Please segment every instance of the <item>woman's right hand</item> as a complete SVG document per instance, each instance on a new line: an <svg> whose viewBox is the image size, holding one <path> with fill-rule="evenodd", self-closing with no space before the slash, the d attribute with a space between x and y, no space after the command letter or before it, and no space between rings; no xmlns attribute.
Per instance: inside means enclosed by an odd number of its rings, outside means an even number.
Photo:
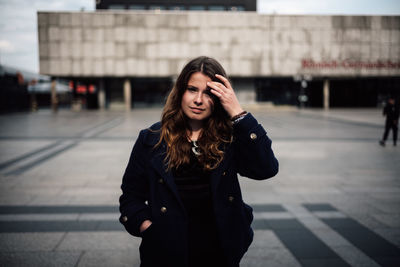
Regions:
<svg viewBox="0 0 400 267"><path fill-rule="evenodd" d="M152 223L150 220L147 220L143 221L140 227L140 231L141 233L145 231Z"/></svg>

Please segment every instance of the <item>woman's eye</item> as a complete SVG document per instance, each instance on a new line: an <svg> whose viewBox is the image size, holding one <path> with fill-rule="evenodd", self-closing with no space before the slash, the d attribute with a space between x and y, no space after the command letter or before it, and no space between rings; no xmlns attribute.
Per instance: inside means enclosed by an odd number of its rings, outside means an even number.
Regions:
<svg viewBox="0 0 400 267"><path fill-rule="evenodd" d="M191 92L196 92L196 88L190 87L186 89Z"/></svg>
<svg viewBox="0 0 400 267"><path fill-rule="evenodd" d="M206 95L211 97L212 96L211 89L209 88L205 90L204 93Z"/></svg>

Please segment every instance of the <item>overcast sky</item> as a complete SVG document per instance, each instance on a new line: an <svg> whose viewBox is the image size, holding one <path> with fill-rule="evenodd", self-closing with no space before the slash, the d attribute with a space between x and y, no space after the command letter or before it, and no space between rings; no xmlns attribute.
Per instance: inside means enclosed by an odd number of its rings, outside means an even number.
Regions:
<svg viewBox="0 0 400 267"><path fill-rule="evenodd" d="M6 65L35 72L39 72L38 61L37 20L36 11L77 11L83 9L87 11L93 11L95 0L0 0L0 63ZM258 12L263 13L288 14L329 14L336 15L340 14L353 15L400 15L400 0L309 0L258 0Z"/></svg>

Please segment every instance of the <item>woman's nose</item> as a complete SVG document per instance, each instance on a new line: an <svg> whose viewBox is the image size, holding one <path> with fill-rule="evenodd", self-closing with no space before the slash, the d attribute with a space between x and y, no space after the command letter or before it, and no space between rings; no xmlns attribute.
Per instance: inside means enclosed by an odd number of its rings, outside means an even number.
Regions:
<svg viewBox="0 0 400 267"><path fill-rule="evenodd" d="M201 105L202 103L202 95L203 94L200 93L196 94L194 102L198 105Z"/></svg>

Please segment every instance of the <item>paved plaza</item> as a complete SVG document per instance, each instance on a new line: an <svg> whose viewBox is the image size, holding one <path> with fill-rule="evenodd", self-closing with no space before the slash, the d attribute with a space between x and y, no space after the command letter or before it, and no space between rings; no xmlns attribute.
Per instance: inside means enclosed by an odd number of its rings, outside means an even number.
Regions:
<svg viewBox="0 0 400 267"><path fill-rule="evenodd" d="M390 139L384 148L377 144L383 133L384 118L380 109L334 109L330 111L256 106L247 107L264 126L273 142L273 148L280 163L280 173L275 177L262 182L241 178L244 200L254 208L254 221L255 239L240 265L245 267L332 266L400 266L400 147L393 147ZM35 113L20 113L0 115L0 266L139 266L138 247L141 239L129 235L118 222L118 201L122 176L139 130L149 126L160 118L161 109L135 109L130 112L104 111L89 111L75 112L61 109L56 115L45 109Z"/></svg>

